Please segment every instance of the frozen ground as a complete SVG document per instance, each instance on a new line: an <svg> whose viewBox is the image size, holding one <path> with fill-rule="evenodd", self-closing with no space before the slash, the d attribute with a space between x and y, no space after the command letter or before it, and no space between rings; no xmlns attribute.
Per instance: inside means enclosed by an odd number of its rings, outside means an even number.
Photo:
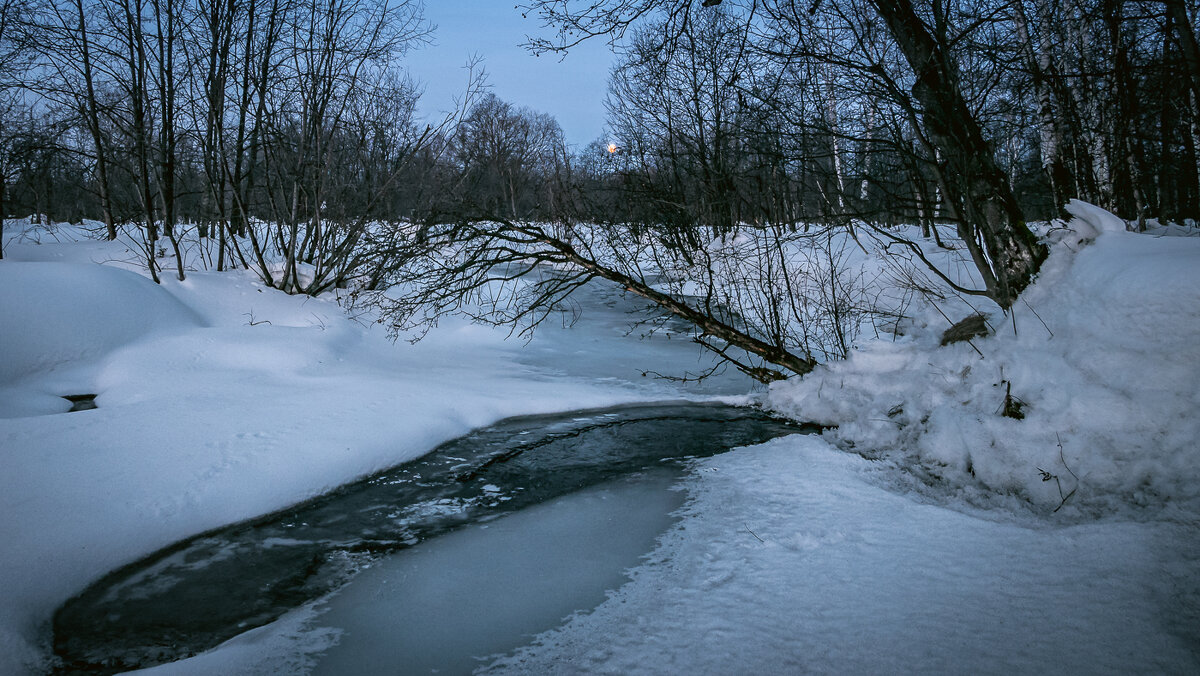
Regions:
<svg viewBox="0 0 1200 676"><path fill-rule="evenodd" d="M1049 230L1053 255L1009 322L993 312L994 336L939 349L939 336L948 323L935 312L916 310L899 338L862 342L850 359L773 387L767 400L777 411L839 427L819 438L793 436L705 460L687 482L690 503L651 557L607 602L493 664L488 673L928 673L1200 674L1200 377L1200 233L1173 228L1142 234L1125 233L1119 220L1089 205L1073 203L1076 221ZM1008 383L1022 404L1023 420L1000 416ZM945 301L942 306L958 320L969 310Z"/></svg>
<svg viewBox="0 0 1200 676"><path fill-rule="evenodd" d="M769 405L798 417L841 425L822 438L792 437L704 461L689 478L683 517L608 601L491 665L496 671L619 673L1012 673L1197 673L1200 665L1200 343L1200 238L1114 232L1100 214L1079 209L1085 220L1051 234L1060 244L1011 324L993 314L996 336L937 349L944 322L931 308L915 309L900 338L863 342L851 359L771 389ZM527 347L485 327L447 323L418 345L392 344L344 318L330 301L283 297L239 274L202 274L160 287L96 261L121 258L108 244L12 243L0 269L0 499L0 673L26 673L44 658L45 623L56 605L103 572L182 536L294 502L502 416L679 396L674 386L640 376L640 370L696 370L695 352L679 341L627 342L622 312L596 313L594 322L542 334ZM285 637L287 658L272 663L288 672L339 640L336 627L310 607L217 650L249 666ZM63 394L98 392L100 409L66 415ZM1024 421L998 416L1007 382L1024 404ZM710 392L747 392L750 386L726 375Z"/></svg>
<svg viewBox="0 0 1200 676"><path fill-rule="evenodd" d="M641 343L624 335L633 319L619 308L606 308L569 329L549 329L528 345L487 327L450 321L419 344L394 343L348 319L332 300L289 297L265 288L245 273L195 273L185 282L165 281L161 287L121 267L130 254L118 244L84 239L69 225L46 232L35 226L31 235L7 243L0 278L0 543L0 674L24 673L45 658L46 623L55 607L103 573L190 534L274 510L427 451L443 441L507 416L687 396L679 387L641 374L647 368L681 373L708 365L688 343L660 336ZM744 394L751 386L732 372L689 395ZM96 410L59 415L71 406L61 395L98 392ZM637 354L638 344L651 352L649 359Z"/></svg>
<svg viewBox="0 0 1200 676"><path fill-rule="evenodd" d="M682 522L666 535L648 562L633 572L633 579L593 612L539 637L535 645L498 661L488 673L686 674L709 673L772 674L1066 674L1197 673L1196 577L1200 554L1195 524L1113 521L1064 527L917 499L867 459L831 451L819 438L793 436L706 460L688 483L691 499Z"/></svg>

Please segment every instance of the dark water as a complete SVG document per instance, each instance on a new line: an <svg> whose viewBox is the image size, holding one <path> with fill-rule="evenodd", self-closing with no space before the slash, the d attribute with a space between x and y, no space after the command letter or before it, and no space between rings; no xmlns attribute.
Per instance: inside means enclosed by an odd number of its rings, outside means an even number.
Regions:
<svg viewBox="0 0 1200 676"><path fill-rule="evenodd" d="M72 407L67 412L75 412L79 411L92 410L97 408L95 401L97 394L79 394L75 395L64 395L62 398L72 403Z"/></svg>
<svg viewBox="0 0 1200 676"><path fill-rule="evenodd" d="M244 631L273 621L284 613L341 586L368 561L469 524L493 518L628 474L706 456L791 433L816 431L814 427L778 420L755 410L713 404L669 403L512 418L449 442L421 458L341 488L322 497L253 521L233 525L177 544L106 576L62 607L54 617L54 647L64 673L110 673L174 661L206 650Z"/></svg>

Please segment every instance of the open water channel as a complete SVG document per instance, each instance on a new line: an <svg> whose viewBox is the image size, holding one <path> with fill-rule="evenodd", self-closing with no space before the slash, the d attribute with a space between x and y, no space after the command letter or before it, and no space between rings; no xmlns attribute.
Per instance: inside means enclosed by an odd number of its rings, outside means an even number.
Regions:
<svg viewBox="0 0 1200 676"><path fill-rule="evenodd" d="M364 669L362 646L381 625L380 617L395 617L379 659L392 660L388 673L469 672L473 657L458 641L462 635L488 636L476 649L493 652L517 647L532 633L554 627L564 615L595 606L632 563L615 541L623 539L635 558L648 551L682 498L668 490L690 460L816 428L780 420L753 409L714 404L660 403L508 419L445 444L427 455L284 511L185 540L106 576L64 605L54 616L54 645L63 673L112 673L172 662L200 653L318 599L341 595L327 619L342 627L359 626L317 671L336 673L348 665ZM511 521L497 519L526 509L561 512L539 522L540 535L578 553L550 573L528 571L530 551L535 559L552 549L524 541L525 557L511 557L512 540L456 537L466 527L494 523L498 538ZM468 602L488 592L469 584L486 570L526 585L502 601ZM523 610L515 599L555 596L555 589L572 586L577 578L600 589L537 605L537 612ZM426 564L414 568L413 546L431 542L451 543L424 554ZM455 565L450 559L475 561L457 568L462 578L446 585L437 572ZM403 639L404 627L417 624L423 632ZM642 511L659 512L659 518L639 519ZM505 627L490 635L478 627Z"/></svg>

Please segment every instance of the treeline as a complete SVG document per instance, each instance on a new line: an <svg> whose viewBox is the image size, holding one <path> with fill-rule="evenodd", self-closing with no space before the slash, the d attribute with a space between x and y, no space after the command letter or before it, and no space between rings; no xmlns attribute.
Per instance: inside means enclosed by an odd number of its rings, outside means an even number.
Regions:
<svg viewBox="0 0 1200 676"><path fill-rule="evenodd" d="M913 4L849 0L698 3L650 0L617 3L533 2L530 11L563 30L563 40L532 45L558 49L586 36L622 37L608 97L610 135L581 149L568 148L554 119L472 90L460 116L430 126L413 118L419 87L403 75L403 55L430 36L419 2L376 0L0 0L0 213L101 220L112 238L122 226L136 226L153 274L163 247L178 247L178 223L194 224L200 237L216 240L214 265L254 267L267 282L291 292L319 292L365 270L370 223L496 217L512 220L619 222L675 227L681 246L697 245L695 225L721 232L740 226L919 222L934 237L938 226L994 222L997 209L1013 222L1056 216L1067 199L1079 197L1137 221L1194 217L1200 204L1200 64L1190 3L1105 0L933 0ZM988 257L986 233L972 226L965 231Z"/></svg>
<svg viewBox="0 0 1200 676"><path fill-rule="evenodd" d="M528 210L464 192L458 217L433 221L417 242L398 247L389 276L410 291L400 297L379 299L379 306L401 326L413 326L466 306L479 319L528 328L542 320L576 288L597 277L609 280L695 327L692 339L755 378L766 380L808 373L820 357L844 357L865 316L902 316L902 307L882 308L867 296L844 251L847 235L866 251L856 232L870 236L908 292L941 301L951 294L985 297L1007 314L1048 255L1026 221L1060 215L1068 199L1081 198L1115 211L1144 229L1151 220L1194 217L1198 200L1196 143L1200 120L1200 64L1191 9L1180 2L1125 2L1117 0L704 0L530 0L525 9L559 31L533 48L560 51L588 39L605 39L622 46L608 98L611 144L595 143L565 165L530 176ZM943 225L953 234L950 257L927 255ZM916 222L932 243L909 240L889 225Z"/></svg>
<svg viewBox="0 0 1200 676"><path fill-rule="evenodd" d="M883 222L953 223L958 217L945 195L948 163L924 126L930 113L915 94L916 81L899 44L872 2L775 2L715 6L704 12L670 13L631 29L610 83L608 107L615 157L599 141L579 156L575 168L591 189L600 182L622 193L597 202L588 217L707 224L723 228L739 223L793 223L859 219ZM1192 26L1195 8L1180 2L1121 2L1110 0L943 1L916 3L915 11L935 41L937 65L948 72L984 133L987 146L1027 219L1051 219L1071 197L1093 202L1143 226L1146 219L1179 220L1196 216L1200 205L1197 145L1200 138L1200 59ZM608 15L606 25L576 24L579 34L620 25L620 17Z"/></svg>
<svg viewBox="0 0 1200 676"><path fill-rule="evenodd" d="M321 248L333 276L352 258L363 219L390 216L404 198L406 182L396 180L408 157L423 148L422 135L412 118L417 92L397 61L429 34L418 3L371 0L3 0L3 107L0 112L0 186L5 187L0 213L40 213L56 219L94 218L103 221L111 239L122 224L140 224L149 267L157 277L156 252L161 237L178 251L177 224L199 223L201 236L221 239L217 264L255 265L270 282L290 291L300 290L295 261ZM281 250L288 264L273 272L265 262L268 246ZM269 245L248 224L256 220L273 224ZM322 271L312 291L334 282Z"/></svg>

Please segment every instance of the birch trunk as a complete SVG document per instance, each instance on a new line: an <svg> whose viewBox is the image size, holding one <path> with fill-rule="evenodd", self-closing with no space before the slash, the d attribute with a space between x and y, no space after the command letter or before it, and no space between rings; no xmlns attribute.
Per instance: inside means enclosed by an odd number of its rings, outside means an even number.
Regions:
<svg viewBox="0 0 1200 676"><path fill-rule="evenodd" d="M1061 210L1072 195L1070 176L1062 157L1063 133L1059 115L1054 104L1053 88L1050 83L1052 58L1049 40L1049 18L1052 13L1049 0L1038 0L1038 10L1041 34L1037 50L1035 49L1023 3L1019 0L1013 4L1013 22L1038 103L1039 146L1042 166L1050 182L1056 208Z"/></svg>
<svg viewBox="0 0 1200 676"><path fill-rule="evenodd" d="M926 137L945 157L947 185L958 194L946 195L961 210L958 214L960 233L978 267L989 296L1004 309L1011 307L1018 295L1031 281L1047 252L1028 228L1004 173L997 165L980 127L960 91L944 46L936 41L916 13L910 0L890 2L874 0L874 5L915 75L912 94L923 110L922 122Z"/></svg>

